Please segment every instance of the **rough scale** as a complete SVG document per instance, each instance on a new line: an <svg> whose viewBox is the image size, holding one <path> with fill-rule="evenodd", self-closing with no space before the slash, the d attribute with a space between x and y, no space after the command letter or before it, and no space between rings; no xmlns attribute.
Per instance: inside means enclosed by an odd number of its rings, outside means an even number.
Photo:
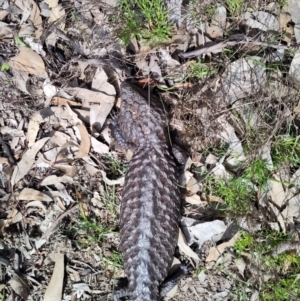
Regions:
<svg viewBox="0 0 300 301"><path fill-rule="evenodd" d="M130 301L156 301L160 299L160 287L167 276L173 260L173 256L178 237L178 225L180 210L180 195L178 185L178 177L176 164L171 151L164 109L160 99L154 95L148 96L146 91L126 81L121 84L121 93L122 103L118 117L114 122L114 136L120 146L134 150L125 178L125 182L122 193L122 199L120 217L120 247L123 259L125 272L128 279L128 288L122 293L116 294L113 300L120 300L120 297L127 296Z"/></svg>

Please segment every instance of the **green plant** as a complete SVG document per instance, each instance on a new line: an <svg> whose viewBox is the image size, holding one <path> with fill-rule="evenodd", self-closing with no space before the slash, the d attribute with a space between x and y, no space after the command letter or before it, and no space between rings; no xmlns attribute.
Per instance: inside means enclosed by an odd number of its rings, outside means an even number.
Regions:
<svg viewBox="0 0 300 301"><path fill-rule="evenodd" d="M295 137L291 136L288 134L282 136L276 137L276 139L272 144L271 152L274 163L277 167L283 164L289 164L293 166L300 164L300 141L299 136Z"/></svg>
<svg viewBox="0 0 300 301"><path fill-rule="evenodd" d="M254 198L254 190L253 185L241 177L233 179L226 182L220 179L214 179L214 183L213 188L214 194L222 198L227 206L228 210L236 213L237 214L248 212L250 211L251 205L250 207L251 202Z"/></svg>
<svg viewBox="0 0 300 301"><path fill-rule="evenodd" d="M82 209L80 211L80 219L74 221L77 223L76 232L80 232L81 237L77 240L80 242L84 244L97 243L102 240L108 235L115 234L114 230L116 226L114 225L103 225L98 222L94 219L90 218L90 219L86 216L85 215Z"/></svg>
<svg viewBox="0 0 300 301"><path fill-rule="evenodd" d="M235 17L240 15L242 11L244 3L244 0L225 0L225 4L229 12L232 17Z"/></svg>
<svg viewBox="0 0 300 301"><path fill-rule="evenodd" d="M126 170L126 166L121 163L113 157L108 155L104 155L103 157L106 167L107 176L110 178L114 179L119 177L125 174Z"/></svg>
<svg viewBox="0 0 300 301"><path fill-rule="evenodd" d="M105 184L104 196L102 199L103 204L114 216L117 212L116 196L115 189L115 185L111 186L109 186Z"/></svg>
<svg viewBox="0 0 300 301"><path fill-rule="evenodd" d="M118 35L125 45L128 45L134 35L138 39L143 39L147 40L147 43L154 46L168 39L170 35L173 26L168 21L168 13L163 4L163 0L138 0L134 1L126 0L120 0L120 6L121 10L120 15L120 23L122 26L119 30Z"/></svg>
<svg viewBox="0 0 300 301"><path fill-rule="evenodd" d="M271 177L272 171L272 167L268 165L268 163L264 160L260 158L259 159L253 162L245 169L243 176L243 178L249 180L256 185L264 189L266 186L267 182Z"/></svg>
<svg viewBox="0 0 300 301"><path fill-rule="evenodd" d="M22 39L16 36L15 38L14 36L15 43L19 46L26 46L26 44L21 40Z"/></svg>
<svg viewBox="0 0 300 301"><path fill-rule="evenodd" d="M123 266L122 257L121 253L115 250L113 250L109 256L104 256L105 265L107 266L109 264L113 266L114 268L118 267L122 267Z"/></svg>
<svg viewBox="0 0 300 301"><path fill-rule="evenodd" d="M237 241L234 246L234 248L237 252L239 256L245 251L248 250L253 247L255 240L254 242L254 237L250 234L244 231L241 234L240 238Z"/></svg>
<svg viewBox="0 0 300 301"><path fill-rule="evenodd" d="M8 63L4 63L1 65L1 69L0 70L3 72L7 71L11 68L10 67Z"/></svg>
<svg viewBox="0 0 300 301"><path fill-rule="evenodd" d="M210 66L207 64L203 63L199 60L200 61L192 61L190 64L190 70L191 68L190 75L200 80L201 80L216 73L216 71L215 70L211 70Z"/></svg>

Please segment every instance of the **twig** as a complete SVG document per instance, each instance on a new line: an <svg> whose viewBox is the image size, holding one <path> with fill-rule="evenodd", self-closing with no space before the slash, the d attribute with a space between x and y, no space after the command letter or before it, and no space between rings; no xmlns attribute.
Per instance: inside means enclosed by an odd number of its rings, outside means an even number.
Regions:
<svg viewBox="0 0 300 301"><path fill-rule="evenodd" d="M214 45L195 50L189 52L177 54L182 58L185 59L189 58L193 58L205 53L217 53L222 52L224 48L228 46L232 46L241 44L245 44L261 46L268 47L276 49L287 49L290 47L283 45L281 45L271 44L263 42L250 40L230 41L229 37L229 41L218 43Z"/></svg>

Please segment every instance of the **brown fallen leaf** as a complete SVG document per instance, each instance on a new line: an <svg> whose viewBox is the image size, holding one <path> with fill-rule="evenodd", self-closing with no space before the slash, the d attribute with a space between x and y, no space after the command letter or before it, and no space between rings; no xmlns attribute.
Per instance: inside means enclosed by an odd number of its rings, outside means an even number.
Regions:
<svg viewBox="0 0 300 301"><path fill-rule="evenodd" d="M60 106L62 106L68 104L70 106L80 106L82 105L76 102L65 98L59 97L53 97L51 101L51 105Z"/></svg>
<svg viewBox="0 0 300 301"><path fill-rule="evenodd" d="M25 188L20 192L19 199L19 200L23 200L27 201L34 200L48 202L52 202L53 200L51 197L37 190L29 188Z"/></svg>
<svg viewBox="0 0 300 301"><path fill-rule="evenodd" d="M40 55L31 49L26 47L21 47L19 48L20 52L16 56L12 57L8 63L11 67L17 70L27 72L25 73L36 75L41 75L46 73L44 72L46 72L44 63Z"/></svg>
<svg viewBox="0 0 300 301"><path fill-rule="evenodd" d="M9 162L8 158L0 157L0 164L8 164Z"/></svg>
<svg viewBox="0 0 300 301"><path fill-rule="evenodd" d="M210 250L208 255L206 259L206 262L216 261L224 252L226 249L227 248L233 246L240 237L240 232L238 232L227 242L225 242L221 244L216 247L212 247Z"/></svg>
<svg viewBox="0 0 300 301"><path fill-rule="evenodd" d="M89 135L85 126L81 124L80 123L77 127L80 133L81 139L80 147L78 152L75 157L76 158L81 158L85 157L89 154L91 143Z"/></svg>
<svg viewBox="0 0 300 301"><path fill-rule="evenodd" d="M64 259L64 254L60 254L58 250L55 255L55 264L53 273L49 284L47 288L46 289L43 301L61 301L62 299L62 293L64 277L65 270Z"/></svg>
<svg viewBox="0 0 300 301"><path fill-rule="evenodd" d="M47 137L38 141L30 148L24 153L20 162L18 163L13 172L11 180L11 184L12 186L24 177L30 170L32 166L35 162L35 158L37 154L44 145L44 144L51 138Z"/></svg>

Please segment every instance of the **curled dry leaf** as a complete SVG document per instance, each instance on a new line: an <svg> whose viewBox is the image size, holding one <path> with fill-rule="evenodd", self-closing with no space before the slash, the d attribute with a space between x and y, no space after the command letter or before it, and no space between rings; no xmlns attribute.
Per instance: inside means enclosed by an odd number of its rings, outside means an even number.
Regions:
<svg viewBox="0 0 300 301"><path fill-rule="evenodd" d="M33 200L45 202L52 202L53 200L51 197L37 190L29 188L25 188L20 192L19 199L19 200L23 200L28 201Z"/></svg>
<svg viewBox="0 0 300 301"><path fill-rule="evenodd" d="M77 168L78 167L69 165L61 164L55 164L54 167L59 170L60 170L66 174L64 175L67 175L73 178L74 178L74 177L77 173Z"/></svg>
<svg viewBox="0 0 300 301"><path fill-rule="evenodd" d="M14 170L13 173L11 180L11 184L12 186L24 177L30 170L35 162L35 158L37 154L44 145L44 144L51 138L47 137L38 141L30 148L24 153L21 160L17 165Z"/></svg>
<svg viewBox="0 0 300 301"><path fill-rule="evenodd" d="M180 250L188 256L192 258L196 261L198 262L200 260L197 254L189 247L183 234L181 230L182 229L179 229L178 246Z"/></svg>
<svg viewBox="0 0 300 301"><path fill-rule="evenodd" d="M75 158L81 158L85 157L89 154L91 142L90 143L90 138L86 128L84 125L80 124L81 125L77 125L77 127L80 133L81 141L79 150L76 155Z"/></svg>
<svg viewBox="0 0 300 301"><path fill-rule="evenodd" d="M31 49L26 47L20 47L20 51L17 55L10 59L8 63L11 67L17 69L15 70L23 71L29 74L38 75L44 75L46 72L44 63L40 55Z"/></svg>
<svg viewBox="0 0 300 301"><path fill-rule="evenodd" d="M55 264L53 273L49 284L47 288L46 289L43 301L61 301L62 299L62 294L64 278L65 269L64 260L64 254L60 254L58 250L55 255Z"/></svg>
<svg viewBox="0 0 300 301"><path fill-rule="evenodd" d="M29 202L28 205L27 203L25 207L27 208L32 207L37 207L43 210L44 214L48 213L47 212L47 208L43 205L41 201L31 201L33 202Z"/></svg>
<svg viewBox="0 0 300 301"><path fill-rule="evenodd" d="M124 176L116 180L111 180L106 177L106 172L102 170L100 170L101 174L102 174L103 180L106 184L110 186L114 185L118 185L123 186L124 184L125 177Z"/></svg>
<svg viewBox="0 0 300 301"><path fill-rule="evenodd" d="M45 186L51 185L55 185L59 183L65 183L72 184L74 182L72 177L70 177L66 175L59 177L55 175L50 175L43 180L40 185Z"/></svg>

